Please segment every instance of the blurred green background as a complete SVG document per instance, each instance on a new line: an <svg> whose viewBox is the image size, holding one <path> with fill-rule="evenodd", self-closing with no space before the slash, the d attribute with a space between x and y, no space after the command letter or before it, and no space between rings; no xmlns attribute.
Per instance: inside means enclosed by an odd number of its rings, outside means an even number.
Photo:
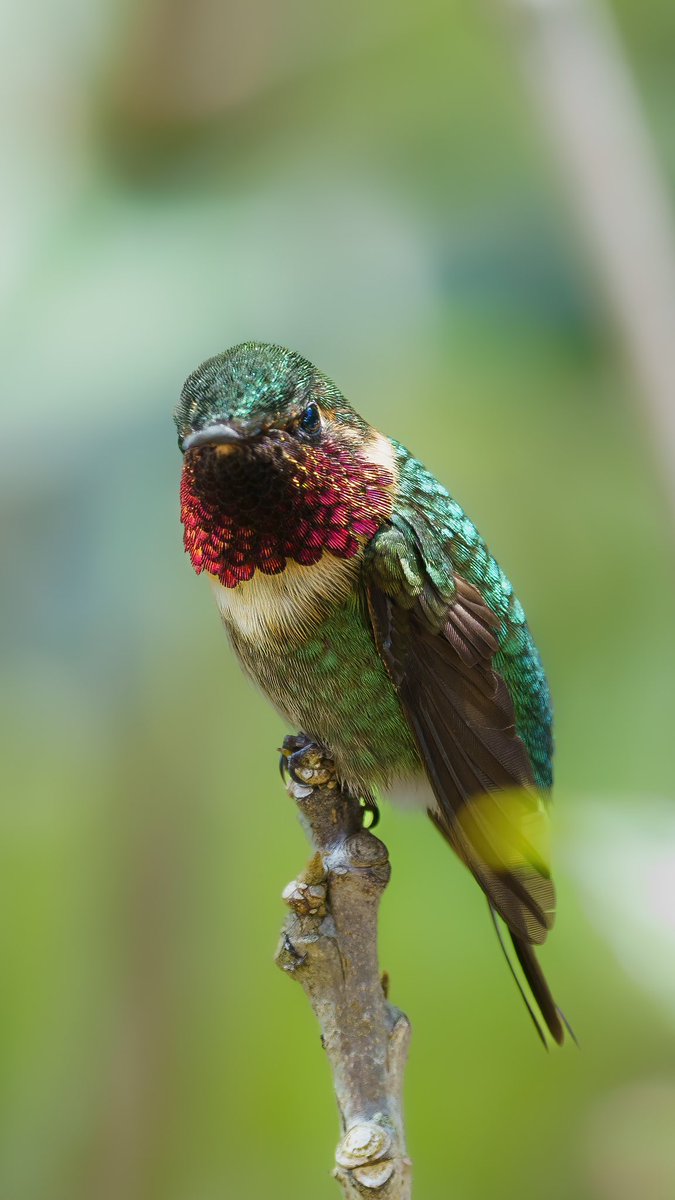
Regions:
<svg viewBox="0 0 675 1200"><path fill-rule="evenodd" d="M2 0L2 428L2 805L0 809L0 1197L8 1200L205 1200L338 1196L329 1172L338 1126L326 1063L305 998L272 964L284 886L303 865L307 847L276 773L276 748L286 730L234 665L207 588L182 553L177 496L180 462L170 415L184 378L200 360L246 337L285 343L315 360L372 421L413 448L465 504L517 585L542 649L555 697L558 747L554 840L559 896L559 923L541 958L582 1046L544 1055L509 978L477 888L424 819L385 809L382 825L395 870L382 912L382 963L415 1027L405 1096L417 1195L430 1199L664 1200L675 1195L675 1069L674 542L640 402L502 14L470 0L381 5L144 0L134 5L102 0ZM672 200L675 183L675 17L671 0L620 0L614 8Z"/></svg>

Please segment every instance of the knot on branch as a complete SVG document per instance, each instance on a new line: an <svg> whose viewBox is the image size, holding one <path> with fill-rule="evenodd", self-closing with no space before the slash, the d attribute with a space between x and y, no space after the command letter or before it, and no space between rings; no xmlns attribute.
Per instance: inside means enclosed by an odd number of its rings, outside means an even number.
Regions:
<svg viewBox="0 0 675 1200"><path fill-rule="evenodd" d="M380 840L368 830L362 829L356 834L350 836L345 843L346 852L353 866L357 868L370 868L384 865L389 863L387 847Z"/></svg>
<svg viewBox="0 0 675 1200"><path fill-rule="evenodd" d="M376 1122L362 1122L351 1127L344 1136L336 1151L336 1176L340 1174L339 1167L351 1172L355 1180L363 1186L372 1189L380 1188L390 1179L395 1169L395 1162L387 1155L392 1146L393 1140L392 1133Z"/></svg>

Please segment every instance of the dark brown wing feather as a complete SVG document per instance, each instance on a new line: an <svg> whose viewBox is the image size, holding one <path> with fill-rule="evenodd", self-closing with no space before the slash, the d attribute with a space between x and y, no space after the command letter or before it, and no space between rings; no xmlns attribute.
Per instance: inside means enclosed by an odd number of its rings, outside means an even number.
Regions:
<svg viewBox="0 0 675 1200"><path fill-rule="evenodd" d="M563 1033L557 1009L530 944L543 942L554 920L555 894L540 839L546 821L525 746L516 731L514 706L503 678L493 669L492 659L499 646L494 633L498 621L475 588L457 577L457 594L441 634L431 629L422 612L401 607L386 592L371 584L368 600L377 643L397 689L400 701L414 734L438 805L429 815L484 890L492 907L508 925L518 960L554 1040L562 1041Z"/></svg>

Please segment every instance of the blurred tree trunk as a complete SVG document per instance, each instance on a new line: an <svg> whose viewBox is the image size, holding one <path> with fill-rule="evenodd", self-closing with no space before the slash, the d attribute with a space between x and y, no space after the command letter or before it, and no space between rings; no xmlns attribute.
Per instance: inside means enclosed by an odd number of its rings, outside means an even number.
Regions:
<svg viewBox="0 0 675 1200"><path fill-rule="evenodd" d="M519 18L516 33L524 67L538 107L547 125L551 147L569 187L571 200L595 262L625 351L632 365L665 491L675 521L675 241L667 191L617 30L601 0L506 0Z"/></svg>

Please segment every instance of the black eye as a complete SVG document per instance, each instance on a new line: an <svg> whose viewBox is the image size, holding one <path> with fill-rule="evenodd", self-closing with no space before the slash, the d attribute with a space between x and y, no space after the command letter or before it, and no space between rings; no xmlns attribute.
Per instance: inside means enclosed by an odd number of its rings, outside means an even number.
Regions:
<svg viewBox="0 0 675 1200"><path fill-rule="evenodd" d="M307 434L313 434L317 433L321 425L321 416L317 403L311 402L304 411L300 419L299 426L302 431Z"/></svg>

